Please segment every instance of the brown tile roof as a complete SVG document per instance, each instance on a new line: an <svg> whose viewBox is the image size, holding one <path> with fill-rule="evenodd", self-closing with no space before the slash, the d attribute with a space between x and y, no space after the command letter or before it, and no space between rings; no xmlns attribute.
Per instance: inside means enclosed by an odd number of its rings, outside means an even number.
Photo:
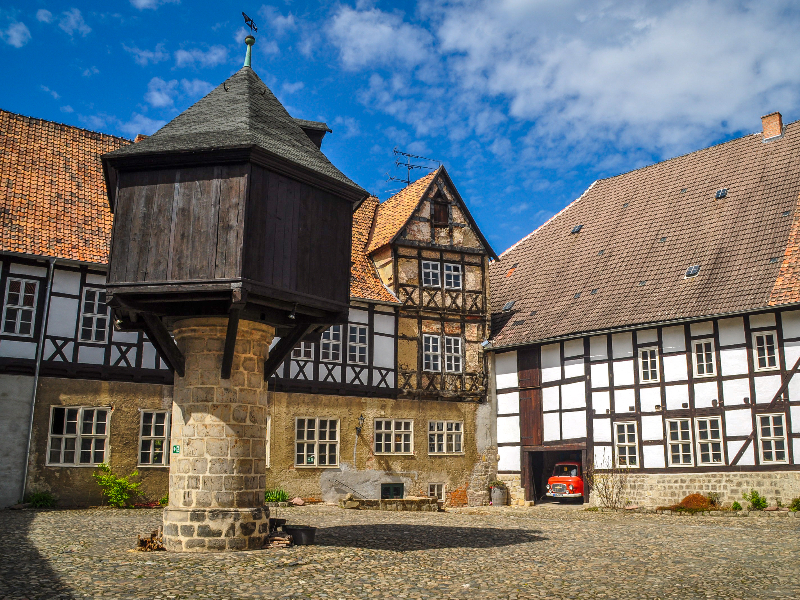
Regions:
<svg viewBox="0 0 800 600"><path fill-rule="evenodd" d="M39 119L31 118L0 110L0 223L1 235L0 250L96 263L107 263L112 217L108 205L100 155L132 143L125 139Z"/></svg>
<svg viewBox="0 0 800 600"><path fill-rule="evenodd" d="M351 282L350 289L351 297L382 302L399 303L395 295L383 285L370 258L365 251L376 210L379 205L379 199L369 196L359 207L353 215L353 222L351 264Z"/></svg>
<svg viewBox="0 0 800 600"><path fill-rule="evenodd" d="M800 121L788 125L783 138L764 143L760 132L604 180L597 181L581 197L506 252L490 266L494 347L517 345L567 335L626 326L737 312L800 301L800 205ZM691 265L700 265L699 276L686 279L685 272ZM727 187L727 197L715 199L716 191ZM502 307L514 299L512 311L502 314ZM576 225L583 225L579 233L570 233Z"/></svg>
<svg viewBox="0 0 800 600"><path fill-rule="evenodd" d="M412 215L419 204L424 194L442 167L419 179L388 199L379 206L372 233L366 250L369 254L391 242Z"/></svg>

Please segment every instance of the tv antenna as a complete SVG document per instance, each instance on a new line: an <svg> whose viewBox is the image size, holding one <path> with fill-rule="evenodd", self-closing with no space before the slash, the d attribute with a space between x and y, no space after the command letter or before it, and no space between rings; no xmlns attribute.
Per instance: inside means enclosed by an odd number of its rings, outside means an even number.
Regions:
<svg viewBox="0 0 800 600"><path fill-rule="evenodd" d="M252 18L249 17L246 13L242 12L242 17L243 15L245 23L250 29L252 34L258 31L258 29L255 23Z"/></svg>
<svg viewBox="0 0 800 600"><path fill-rule="evenodd" d="M391 176L387 173L387 181L396 181L405 183L407 187L411 182L411 172L415 169L424 169L432 171L441 166L441 161L421 156L403 152L394 147L393 153L396 157L395 162L395 167L404 167L407 171L407 178L399 178ZM417 159L437 163L437 167L433 167L425 165L416 164L412 164L411 159ZM404 160L398 157L404 157Z"/></svg>

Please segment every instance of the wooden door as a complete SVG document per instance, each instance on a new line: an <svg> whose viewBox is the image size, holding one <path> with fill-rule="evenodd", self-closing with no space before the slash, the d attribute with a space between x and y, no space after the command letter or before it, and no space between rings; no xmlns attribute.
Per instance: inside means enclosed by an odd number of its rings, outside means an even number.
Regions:
<svg viewBox="0 0 800 600"><path fill-rule="evenodd" d="M518 350L518 377L520 392L520 421L521 445L526 446L541 446L543 441L543 427L540 357L539 347L530 347Z"/></svg>

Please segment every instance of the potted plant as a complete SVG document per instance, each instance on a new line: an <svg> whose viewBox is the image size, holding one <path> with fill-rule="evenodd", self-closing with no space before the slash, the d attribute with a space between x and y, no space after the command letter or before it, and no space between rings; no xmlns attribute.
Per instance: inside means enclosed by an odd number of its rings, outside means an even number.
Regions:
<svg viewBox="0 0 800 600"><path fill-rule="evenodd" d="M491 502L492 506L503 506L507 504L508 491L505 482L498 480L494 480L489 482Z"/></svg>

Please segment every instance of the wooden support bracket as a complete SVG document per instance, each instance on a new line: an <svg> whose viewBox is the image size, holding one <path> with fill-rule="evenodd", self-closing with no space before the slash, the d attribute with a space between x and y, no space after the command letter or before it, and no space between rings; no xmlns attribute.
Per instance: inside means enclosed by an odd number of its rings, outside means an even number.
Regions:
<svg viewBox="0 0 800 600"><path fill-rule="evenodd" d="M221 379L230 379L231 375L232 364L238 328L240 313L240 309L236 308L232 308L229 315L227 330L222 360L221 375Z"/></svg>
<svg viewBox="0 0 800 600"><path fill-rule="evenodd" d="M144 329L151 341L155 344L170 367L182 378L185 374L185 358L173 340L167 329L159 318L150 313L140 313L144 323Z"/></svg>
<svg viewBox="0 0 800 600"><path fill-rule="evenodd" d="M315 325L306 323L298 323L291 331L288 335L284 336L280 340L270 352L268 357L265 362L264 375L265 380L269 379L297 344Z"/></svg>

